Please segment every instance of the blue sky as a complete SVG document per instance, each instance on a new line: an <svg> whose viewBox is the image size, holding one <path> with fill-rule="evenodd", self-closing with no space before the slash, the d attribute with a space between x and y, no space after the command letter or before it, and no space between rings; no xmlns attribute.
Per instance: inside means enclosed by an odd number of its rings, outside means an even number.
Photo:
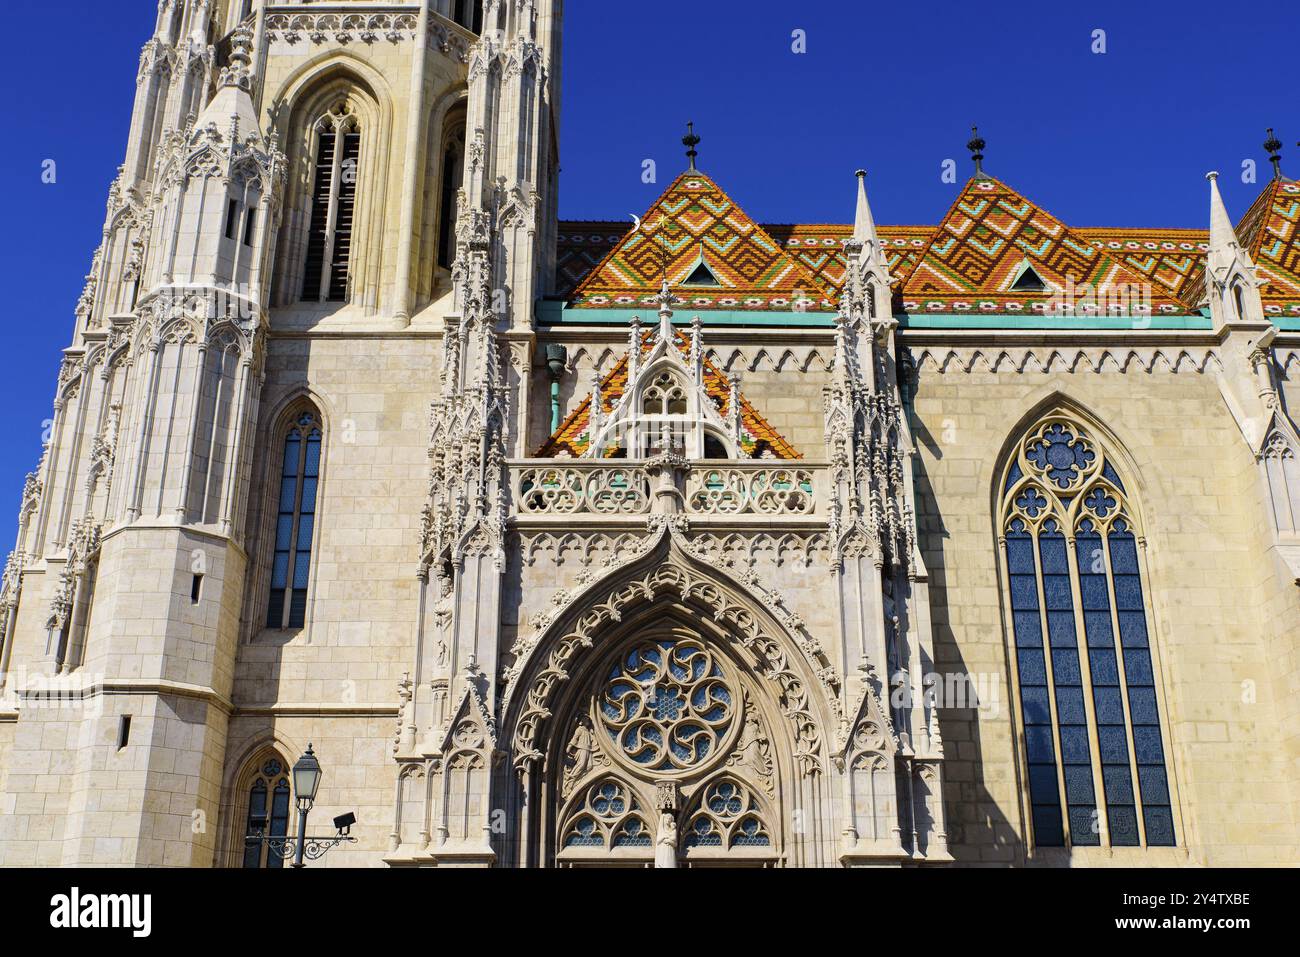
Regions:
<svg viewBox="0 0 1300 957"><path fill-rule="evenodd" d="M844 222L852 216L854 168L868 168L873 209L881 223L935 223L959 188L940 179L943 160L957 160L960 183L971 171L965 144L973 122L988 142L985 168L1072 225L1204 227L1208 219L1205 171L1219 168L1228 208L1239 217L1260 187L1241 183L1242 161L1254 158L1265 178L1264 129L1278 127L1289 174L1300 176L1300 116L1290 67L1299 14L1294 0L1258 0L1250 5L1166 0L1056 4L1018 0L876 4L852 0L728 0L643 2L567 0L563 89L561 211L568 218L620 219L644 210L685 163L680 138L689 119L702 136L700 163L753 217L765 222ZM6 412L0 459L0 547L9 550L23 477L36 464L61 350L70 342L75 304L102 227L106 192L124 150L139 50L153 28L155 0L66 0L57 6L58 43L9 43L1 68L7 75L7 144L0 157L10 227L0 232L7 307L0 323L0 399ZM6 0L10 23L47 23L53 8L46 1ZM57 183L42 184L42 162L57 162ZM641 182L646 159L657 162L658 183ZM1096 30L1105 31L1105 54L1092 53ZM794 31L804 31L806 53L793 53Z"/></svg>

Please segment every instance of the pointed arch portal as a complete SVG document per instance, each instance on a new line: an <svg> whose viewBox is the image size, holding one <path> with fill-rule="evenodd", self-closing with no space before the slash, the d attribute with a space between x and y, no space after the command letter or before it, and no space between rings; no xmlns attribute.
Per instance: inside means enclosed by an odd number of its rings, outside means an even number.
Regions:
<svg viewBox="0 0 1300 957"><path fill-rule="evenodd" d="M521 863L549 866L779 866L815 863L823 843L804 828L828 827L827 759L839 718L834 691L819 684L819 666L746 591L715 570L701 568L665 531L657 545L610 580L588 590L531 645L523 648L506 705L506 725L516 763L513 769L526 809Z"/></svg>

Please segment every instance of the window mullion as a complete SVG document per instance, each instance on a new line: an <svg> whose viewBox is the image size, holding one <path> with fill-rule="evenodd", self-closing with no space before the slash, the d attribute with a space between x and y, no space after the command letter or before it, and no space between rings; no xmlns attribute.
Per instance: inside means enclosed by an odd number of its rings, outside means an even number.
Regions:
<svg viewBox="0 0 1300 957"><path fill-rule="evenodd" d="M294 511L291 526L289 573L286 583L286 598L284 612L285 627L289 628L292 614L294 585L299 553L298 539L302 515L302 498L306 480L305 472L310 433L300 431L301 436L294 501Z"/></svg>
<svg viewBox="0 0 1300 957"><path fill-rule="evenodd" d="M1112 628L1112 641L1115 648L1117 670L1119 677L1131 778L1133 790L1134 810L1138 828L1139 847L1147 848L1146 825L1140 778L1138 771L1137 753L1130 702L1127 669L1120 629L1119 614L1112 561L1110 553L1109 527L1101 533L1100 546L1104 559Z"/></svg>
<svg viewBox="0 0 1300 957"><path fill-rule="evenodd" d="M1052 654L1051 637L1039 534L1039 528L1029 532L1033 546L1036 573L1035 582L1038 595L1038 608L1048 691L1048 701L1054 747L1056 755L1055 766L1057 778L1059 803L1062 817L1062 831L1065 836L1065 847L1071 847L1073 843L1070 826L1068 796L1066 787L1064 753L1062 748L1057 700L1057 692Z"/></svg>
<svg viewBox="0 0 1300 957"><path fill-rule="evenodd" d="M332 163L332 172L326 218L325 240L321 276L320 301L327 301L331 282L340 192L341 167L345 133L343 125L335 121L333 126L335 141Z"/></svg>
<svg viewBox="0 0 1300 957"><path fill-rule="evenodd" d="M1075 535L1072 531L1067 537L1067 557L1070 573L1070 584L1074 609L1076 647L1078 651L1085 712L1087 717L1091 764L1095 796L1095 807L1098 815L1099 835L1103 847L1111 847L1111 842L1105 784L1101 770L1102 755L1095 701L1087 634L1082 608L1082 590L1080 579Z"/></svg>

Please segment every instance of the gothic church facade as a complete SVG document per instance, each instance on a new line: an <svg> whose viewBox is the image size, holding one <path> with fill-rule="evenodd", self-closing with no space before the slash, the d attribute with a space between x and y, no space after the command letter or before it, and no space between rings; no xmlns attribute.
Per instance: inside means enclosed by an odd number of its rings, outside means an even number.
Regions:
<svg viewBox="0 0 1300 957"><path fill-rule="evenodd" d="M292 764L310 745L325 769L311 829L353 810L355 838L313 866L697 867L1263 865L1300 861L1300 185L1275 170L1250 210L1234 222L1210 178L1208 229L1100 229L1065 224L980 165L937 225L877 226L863 175L844 184L846 225L769 225L751 217L691 156L654 205L632 223L558 219L561 0L358 2L159 0L156 29L143 50L126 153L57 379L50 439L25 488L0 604L0 864L279 867L274 842L294 833Z"/></svg>

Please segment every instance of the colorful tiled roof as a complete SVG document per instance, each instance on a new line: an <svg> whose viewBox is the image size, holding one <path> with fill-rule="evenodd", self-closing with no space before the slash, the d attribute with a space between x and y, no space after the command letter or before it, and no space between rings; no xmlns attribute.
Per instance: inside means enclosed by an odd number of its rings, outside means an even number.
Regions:
<svg viewBox="0 0 1300 957"><path fill-rule="evenodd" d="M1263 282L1260 291L1266 314L1300 314L1300 183L1285 179L1271 181L1237 226L1237 236L1258 268L1258 276Z"/></svg>
<svg viewBox="0 0 1300 957"><path fill-rule="evenodd" d="M898 306L912 312L1026 313L1041 310L1054 293L1017 292L1010 289L1027 260L1048 284L1131 284L1150 286L1153 314L1193 314L1203 301L1208 230L1069 227L997 179L972 179L939 226L885 226L877 229L887 252ZM800 280L815 292L813 309L833 309L840 296L847 267L843 246L853 227L839 224L755 225L702 173L682 175L643 220L647 228L635 235L630 222L561 222L556 290L582 308L651 305L661 271L661 253L645 241L662 212L679 231L670 252L670 278L684 278L699 260L701 244L694 239L703 230L706 259L721 281L726 273L717 262L716 243L765 263L782 262L775 249L795 268L775 292L754 281L752 296L742 298L734 288L683 288L688 308L789 309L788 298ZM1258 266L1266 312L1273 315L1300 315L1300 183L1286 179L1270 181L1237 226L1237 235ZM690 176L700 181L694 190L681 185ZM743 236L760 237L755 244L741 243Z"/></svg>
<svg viewBox="0 0 1300 957"><path fill-rule="evenodd" d="M1209 237L1208 230L1170 229L1166 230L1088 227L1076 229L1078 233L1120 260L1126 268L1149 281L1162 286L1189 309L1196 304L1189 293L1203 275Z"/></svg>
<svg viewBox="0 0 1300 957"><path fill-rule="evenodd" d="M581 283L627 235L632 229L631 220L616 222L590 221L561 221L558 225L556 275L556 294L568 298Z"/></svg>
<svg viewBox="0 0 1300 957"><path fill-rule="evenodd" d="M1076 287L1088 284L1097 292L1150 285L1115 256L994 178L972 178L934 233L920 261L902 285L902 306L909 312L1041 312L1057 295L1054 290L1020 291L1013 287L1027 263L1049 287L1065 288L1071 279ZM1152 287L1150 307L1154 313L1186 313L1186 306L1161 286Z"/></svg>
<svg viewBox="0 0 1300 957"><path fill-rule="evenodd" d="M771 457L782 460L803 458L779 432L740 393L741 419L741 447L754 458ZM589 425L592 399L589 395L577 407L537 453L537 457L582 456L590 445ZM629 357L626 352L603 379L601 385L601 398L605 414L611 414L627 388ZM704 387L724 418L730 413L730 383L726 375L709 359L703 358ZM687 356L690 351L690 340L680 332L676 332L674 341L678 349ZM649 352L654 343L654 333L645 333L641 346L643 356Z"/></svg>
<svg viewBox="0 0 1300 957"><path fill-rule="evenodd" d="M653 304L665 268L671 285L682 296L688 307L699 309L764 310L817 309L835 309L830 290L793 257L705 174L692 169L680 175L642 218L640 230L630 231L572 292L571 303L575 308L630 307ZM717 284L692 284L687 282L703 262Z"/></svg>
<svg viewBox="0 0 1300 957"><path fill-rule="evenodd" d="M765 225L764 229L804 266L825 289L833 300L839 302L846 273L847 263L843 243L852 236L852 225L801 225ZM896 287L913 269L934 232L934 226L882 226L877 229L886 252L891 276Z"/></svg>

